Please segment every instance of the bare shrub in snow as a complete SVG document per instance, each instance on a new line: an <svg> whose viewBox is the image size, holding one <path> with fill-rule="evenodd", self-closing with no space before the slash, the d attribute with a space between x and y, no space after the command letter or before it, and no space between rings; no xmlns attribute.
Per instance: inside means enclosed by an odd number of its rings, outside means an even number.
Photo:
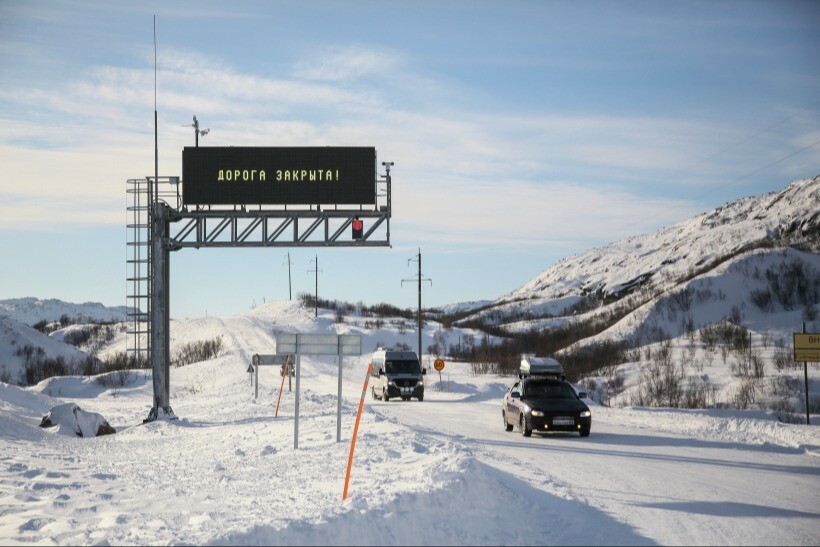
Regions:
<svg viewBox="0 0 820 547"><path fill-rule="evenodd" d="M689 311L693 298L693 291L687 287L683 289L669 294L669 300L672 308L682 311Z"/></svg>
<svg viewBox="0 0 820 547"><path fill-rule="evenodd" d="M795 397L799 396L802 391L801 381L787 376L777 376L770 379L770 392L776 396Z"/></svg>
<svg viewBox="0 0 820 547"><path fill-rule="evenodd" d="M144 369L148 368L148 363L146 358L141 354L130 352L116 352L102 362L98 371L100 373L130 369Z"/></svg>
<svg viewBox="0 0 820 547"><path fill-rule="evenodd" d="M751 366L751 372L754 378L761 379L765 376L765 362L762 356L759 351L753 351L750 356Z"/></svg>
<svg viewBox="0 0 820 547"><path fill-rule="evenodd" d="M734 304L731 309L730 314L728 321L734 325L742 328L743 317L742 308Z"/></svg>
<svg viewBox="0 0 820 547"><path fill-rule="evenodd" d="M820 413L820 397L810 395L808 404L809 408L809 413L814 414ZM806 405L805 396L798 397L801 412L804 416L806 411ZM805 392L801 392L802 396Z"/></svg>
<svg viewBox="0 0 820 547"><path fill-rule="evenodd" d="M765 274L770 290L785 310L792 310L796 305L801 304L805 306L817 302L820 295L820 274L811 266L798 259L781 262L767 269Z"/></svg>
<svg viewBox="0 0 820 547"><path fill-rule="evenodd" d="M497 374L500 372L497 363L489 362L475 362L471 363L471 371L474 376L478 375L493 374Z"/></svg>
<svg viewBox="0 0 820 547"><path fill-rule="evenodd" d="M774 301L771 292L767 289L758 289L750 291L750 298L753 304L763 312L768 313L773 311L773 307Z"/></svg>
<svg viewBox="0 0 820 547"><path fill-rule="evenodd" d="M640 406L654 406L679 407L683 392L682 385L685 375L682 367L675 366L671 358L671 347L667 344L663 344L655 353L655 360L641 370L637 395Z"/></svg>
<svg viewBox="0 0 820 547"><path fill-rule="evenodd" d="M818 315L817 310L813 302L808 302L804 308L802 316L803 320L808 322L817 320Z"/></svg>
<svg viewBox="0 0 820 547"><path fill-rule="evenodd" d="M202 340L185 344L176 351L175 357L171 359L171 365L177 367L183 366L217 357L220 355L223 345L221 336L208 340Z"/></svg>
<svg viewBox="0 0 820 547"><path fill-rule="evenodd" d="M804 418L799 414L794 411L796 411L790 399L782 397L773 399L766 404L766 408L774 413L777 420L784 423L795 424L800 424L805 422Z"/></svg>
<svg viewBox="0 0 820 547"><path fill-rule="evenodd" d="M23 358L23 368L20 372L18 383L22 385L33 385L45 379L52 377L79 374L84 370L96 366L97 359L87 356L79 360L67 359L62 356L48 357L43 348L26 344L15 351L16 355Z"/></svg>
<svg viewBox="0 0 820 547"><path fill-rule="evenodd" d="M694 409L700 409L707 408L714 405L716 401L717 391L717 387L711 384L708 379L698 376L694 377L690 377L688 383L684 388L680 404L681 408Z"/></svg>
<svg viewBox="0 0 820 547"><path fill-rule="evenodd" d="M751 406L756 404L758 400L758 382L754 379L746 378L741 381L739 385L734 391L731 396L732 403L736 409L745 410Z"/></svg>
<svg viewBox="0 0 820 547"><path fill-rule="evenodd" d="M713 364L715 356L715 353L711 351L704 351L704 359L708 367L711 367Z"/></svg>
<svg viewBox="0 0 820 547"><path fill-rule="evenodd" d="M103 324L88 325L68 333L64 337L64 342L85 350L94 356L102 347L113 339L115 335L115 330L111 325Z"/></svg>
<svg viewBox="0 0 820 547"><path fill-rule="evenodd" d="M97 384L108 389L116 389L124 387L130 384L133 380L133 371L123 369L104 373L97 376L95 380Z"/></svg>

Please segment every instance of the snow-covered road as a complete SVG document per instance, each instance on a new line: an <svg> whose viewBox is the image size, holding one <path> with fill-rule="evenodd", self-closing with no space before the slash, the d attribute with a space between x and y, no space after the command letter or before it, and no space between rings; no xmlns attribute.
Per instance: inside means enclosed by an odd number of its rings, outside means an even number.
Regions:
<svg viewBox="0 0 820 547"><path fill-rule="evenodd" d="M744 544L748 545L815 544L820 540L820 462L816 448L797 445L773 423L769 439L760 426L729 414L723 416L687 411L593 408L593 432L585 440L574 434L535 434L530 439L503 429L498 391L460 395L429 390L424 402L370 402L374 411L426 432L462 442L478 460L553 494L594 507L633 527L639 535L663 545Z"/></svg>

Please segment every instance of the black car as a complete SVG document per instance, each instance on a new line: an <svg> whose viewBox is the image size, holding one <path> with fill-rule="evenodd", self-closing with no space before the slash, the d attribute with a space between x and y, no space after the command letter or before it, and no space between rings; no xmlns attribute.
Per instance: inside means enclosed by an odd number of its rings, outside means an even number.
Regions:
<svg viewBox="0 0 820 547"><path fill-rule="evenodd" d="M533 376L522 378L511 387L504 396L502 412L504 426L507 431L511 431L517 426L523 435L529 437L533 431L542 432L560 431L567 432L577 431L581 437L589 437L591 426L591 411L581 399L569 382L565 380Z"/></svg>

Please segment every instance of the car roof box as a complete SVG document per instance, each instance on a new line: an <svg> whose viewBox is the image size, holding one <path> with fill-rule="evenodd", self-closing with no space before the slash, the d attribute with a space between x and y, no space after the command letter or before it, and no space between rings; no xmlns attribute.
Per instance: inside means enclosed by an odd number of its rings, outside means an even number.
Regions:
<svg viewBox="0 0 820 547"><path fill-rule="evenodd" d="M564 372L563 368L560 362L552 358L546 357L538 357L528 354L521 357L520 372L523 375L549 376L559 378L563 376Z"/></svg>

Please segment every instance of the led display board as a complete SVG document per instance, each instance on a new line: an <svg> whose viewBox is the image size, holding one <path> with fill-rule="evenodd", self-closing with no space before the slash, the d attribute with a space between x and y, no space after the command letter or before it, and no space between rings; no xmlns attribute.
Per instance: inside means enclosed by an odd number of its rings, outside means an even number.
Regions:
<svg viewBox="0 0 820 547"><path fill-rule="evenodd" d="M183 151L183 177L182 200L185 205L325 205L355 205L376 203L376 152L374 147L186 147Z"/></svg>

